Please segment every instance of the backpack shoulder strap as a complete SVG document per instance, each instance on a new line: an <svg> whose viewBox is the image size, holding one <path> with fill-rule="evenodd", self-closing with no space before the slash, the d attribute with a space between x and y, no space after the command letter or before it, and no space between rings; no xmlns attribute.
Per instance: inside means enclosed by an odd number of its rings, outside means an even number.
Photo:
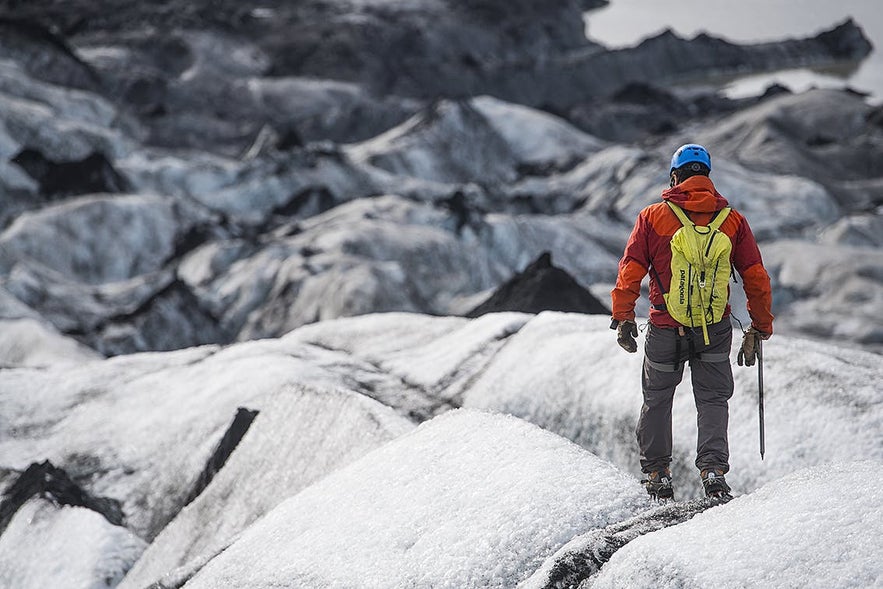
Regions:
<svg viewBox="0 0 883 589"><path fill-rule="evenodd" d="M680 207L669 201L665 201L666 203L679 219L683 226L688 227L693 226L694 224Z"/></svg>
<svg viewBox="0 0 883 589"><path fill-rule="evenodd" d="M731 211L731 207L725 207L716 213L714 217L708 226L713 231L719 230ZM669 201L665 201L681 222L683 226L687 227L696 225L692 221L686 214L682 208Z"/></svg>
<svg viewBox="0 0 883 589"><path fill-rule="evenodd" d="M722 208L708 226L713 231L719 230L731 211L731 207Z"/></svg>

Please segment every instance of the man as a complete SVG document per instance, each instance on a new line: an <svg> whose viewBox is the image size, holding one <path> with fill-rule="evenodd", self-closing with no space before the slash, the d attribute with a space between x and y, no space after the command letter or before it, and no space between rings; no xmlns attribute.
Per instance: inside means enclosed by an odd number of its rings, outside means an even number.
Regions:
<svg viewBox="0 0 883 589"><path fill-rule="evenodd" d="M650 274L650 309L642 377L643 403L636 431L645 486L651 496L660 500L673 498L670 465L672 458L672 403L675 389L682 379L684 363L689 362L698 417L698 438L696 463L706 496L728 500L730 489L723 475L729 471L728 426L728 401L733 393L734 383L729 357L732 341L728 282L732 268L741 275L751 322L739 353L739 364L754 365L759 339L767 340L773 332L770 282L755 239L745 217L730 208L709 177L712 158L703 146L690 143L679 148L670 159L670 188L662 192L662 201L646 207L639 215L620 262L616 285L612 292L613 328L617 330L617 343L631 354L637 351L634 307L645 275ZM713 268L719 285L716 295L707 277L702 254L711 255L712 246L722 248ZM691 246L700 258L691 262ZM678 278L673 282L673 266Z"/></svg>

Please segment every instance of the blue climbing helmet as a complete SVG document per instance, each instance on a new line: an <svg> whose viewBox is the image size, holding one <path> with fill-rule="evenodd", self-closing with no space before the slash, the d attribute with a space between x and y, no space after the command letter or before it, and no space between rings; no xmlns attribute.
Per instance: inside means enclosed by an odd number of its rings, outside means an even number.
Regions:
<svg viewBox="0 0 883 589"><path fill-rule="evenodd" d="M676 169L680 168L686 164L693 162L698 162L704 164L711 171L711 158L709 153L703 146L696 144L685 144L677 149L672 156L671 161L670 173Z"/></svg>

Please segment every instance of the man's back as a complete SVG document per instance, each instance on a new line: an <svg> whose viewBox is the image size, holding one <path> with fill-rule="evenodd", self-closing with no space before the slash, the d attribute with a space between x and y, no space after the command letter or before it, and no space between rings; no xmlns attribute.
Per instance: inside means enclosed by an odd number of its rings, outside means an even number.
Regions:
<svg viewBox="0 0 883 589"><path fill-rule="evenodd" d="M669 292L671 284L671 238L683 225L665 201L671 202L685 210L692 221L698 225L708 225L719 211L729 206L727 200L717 192L711 179L706 176L693 176L662 193L662 201L648 206L640 213L622 259L616 287L612 293L614 319L634 319L633 308L644 276L650 272L650 320L655 326L676 327L680 324L665 311L663 294ZM771 297L769 278L763 266L759 249L746 219L736 210L732 210L719 229L730 238L732 245L731 264L743 279L752 321L762 332L771 333L773 316L769 312ZM731 314L728 307L725 316Z"/></svg>

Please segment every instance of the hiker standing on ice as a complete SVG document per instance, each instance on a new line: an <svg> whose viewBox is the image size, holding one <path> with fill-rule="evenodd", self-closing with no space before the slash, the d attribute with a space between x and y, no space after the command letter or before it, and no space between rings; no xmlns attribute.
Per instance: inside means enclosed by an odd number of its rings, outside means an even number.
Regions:
<svg viewBox="0 0 883 589"><path fill-rule="evenodd" d="M644 484L652 497L665 500L673 497L670 467L672 456L672 406L675 389L682 379L684 363L689 362L698 417L698 438L696 463L706 495L727 500L730 489L723 476L729 471L728 429L728 403L735 386L729 357L732 341L729 300L729 279L733 268L741 275L752 325L744 335L738 364L754 365L759 339L767 340L773 332L770 282L755 239L745 217L729 207L726 199L717 192L709 176L712 161L705 147L689 143L676 150L670 164L670 188L662 192L662 201L646 207L639 215L620 262L616 285L612 292L613 328L617 330L617 343L631 354L637 351L637 329L634 310L644 276L650 273L650 310L642 377L643 403L636 431L642 470L647 476Z"/></svg>

